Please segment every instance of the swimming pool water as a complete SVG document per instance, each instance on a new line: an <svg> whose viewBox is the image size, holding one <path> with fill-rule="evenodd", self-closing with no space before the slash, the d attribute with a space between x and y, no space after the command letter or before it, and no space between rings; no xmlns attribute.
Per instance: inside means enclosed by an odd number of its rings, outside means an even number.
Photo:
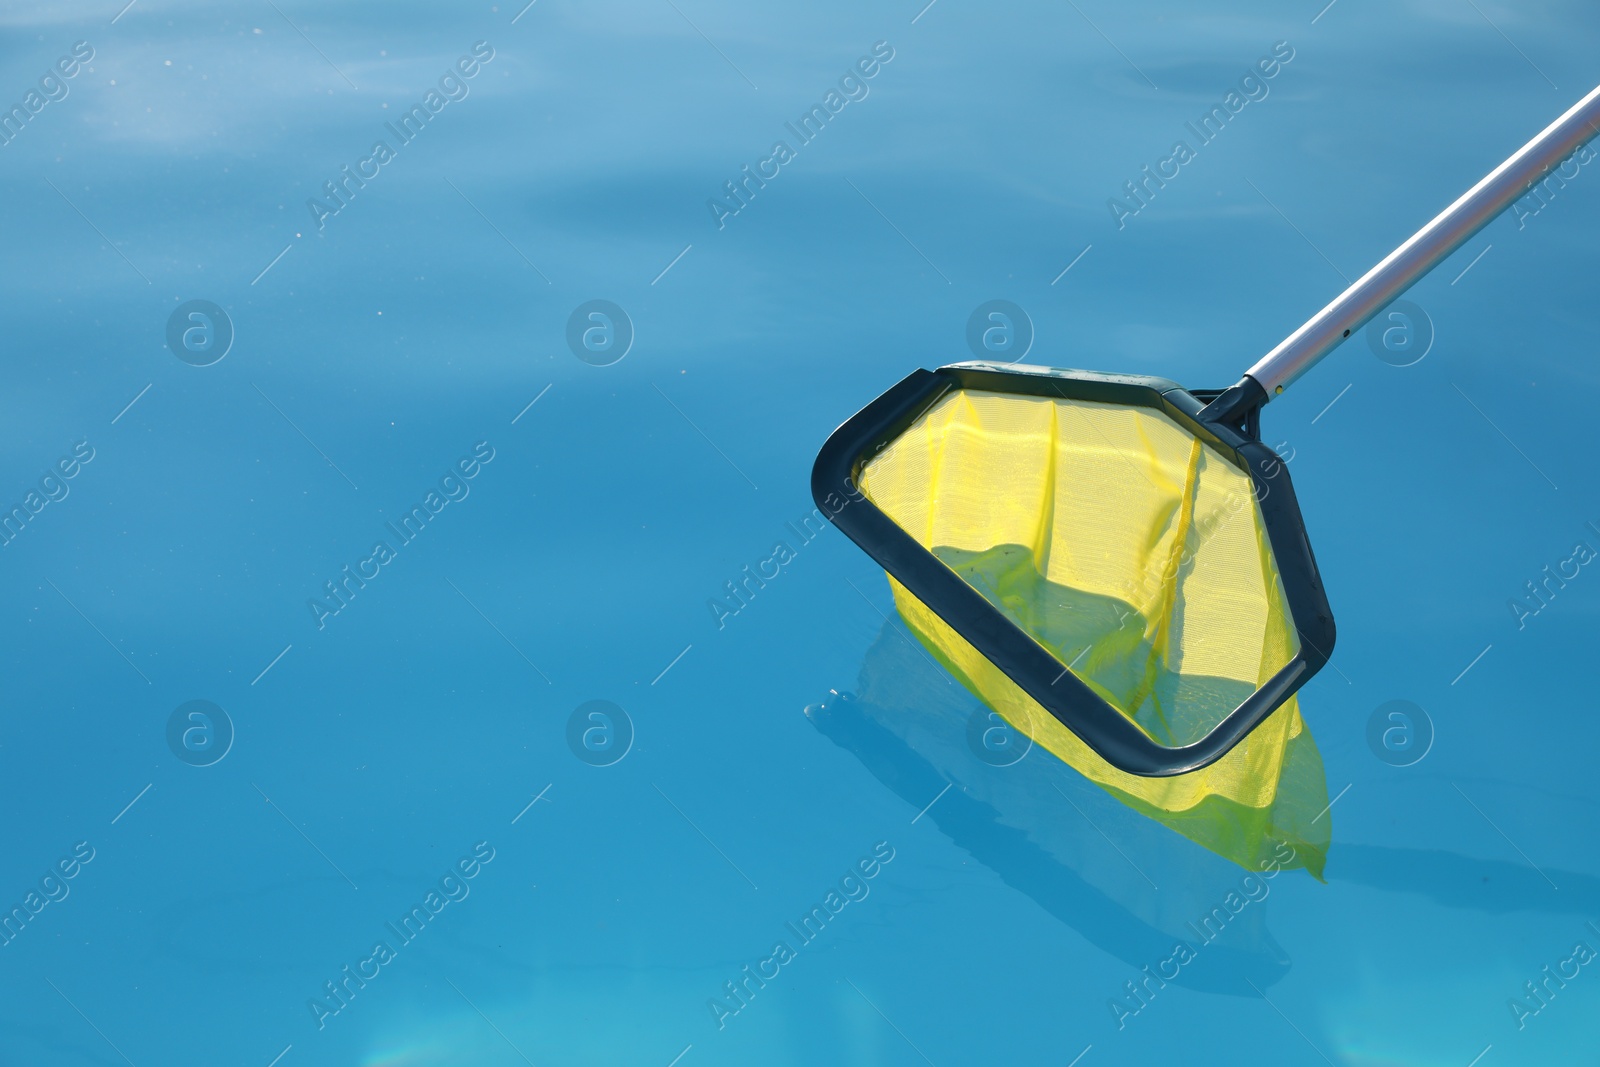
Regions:
<svg viewBox="0 0 1600 1067"><path fill-rule="evenodd" d="M1600 180L1582 154L1264 411L1263 434L1289 461L1341 634L1332 663L1301 694L1334 800L1326 885L1297 870L1254 876L1133 813L994 721L908 637L881 571L815 513L807 477L834 426L914 368L985 357L1160 376L1218 389L1594 85L1600 21L1580 3L1111 3L739 5L702 0L437 4L15 2L1 12L6 387L0 391L0 626L8 667L0 729L0 1064L514 1065L1322 1063L1435 1065L1591 1063L1600 1045L1600 791L1593 688L1600 508L1592 429Z"/></svg>

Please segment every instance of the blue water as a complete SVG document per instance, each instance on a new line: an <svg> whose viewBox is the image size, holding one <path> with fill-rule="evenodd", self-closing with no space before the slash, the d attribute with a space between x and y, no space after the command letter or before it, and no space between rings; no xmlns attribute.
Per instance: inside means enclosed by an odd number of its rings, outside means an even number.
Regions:
<svg viewBox="0 0 1600 1067"><path fill-rule="evenodd" d="M1171 981L1135 1001L1124 985L1165 967L1182 930L1241 886L1242 871L1126 811L1043 752L985 763L962 726L982 711L904 639L883 574L834 529L799 536L814 453L834 426L912 369L970 358L968 317L991 299L1021 308L993 356L1110 370L1219 388L1593 85L1600 19L1580 3L1216 4L715 3L355 4L15 1L6 5L0 102L19 105L0 155L6 234L0 498L12 518L0 556L7 675L0 715L0 906L23 909L0 948L0 1065L868 1065L1208 1063L1499 1065L1592 1062L1600 1041L1600 972L1574 946L1600 948L1600 737L1590 676L1600 583L1577 544L1599 548L1600 476L1592 457L1600 175L1575 160L1564 185L1495 222L1414 290L1388 350L1356 336L1264 413L1266 439L1284 443L1341 633L1333 662L1301 695L1336 797L1326 885L1295 871L1247 887L1247 902ZM1429 748L1368 744L1371 716L1398 699ZM749 568L773 575L735 615L707 605ZM1240 107L1208 144L1187 129L1235 90ZM1147 166L1174 173L1137 206L1123 190ZM788 129L816 104L830 117L807 142Z"/></svg>

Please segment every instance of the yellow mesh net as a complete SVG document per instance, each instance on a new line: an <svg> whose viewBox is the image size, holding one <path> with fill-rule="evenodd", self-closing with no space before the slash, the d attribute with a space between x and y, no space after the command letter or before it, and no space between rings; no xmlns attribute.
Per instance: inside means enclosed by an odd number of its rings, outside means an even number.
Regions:
<svg viewBox="0 0 1600 1067"><path fill-rule="evenodd" d="M960 390L947 394L865 466L859 487L881 510L1155 741L1173 747L1196 741L1294 657L1299 646L1248 474L1157 410L1074 400ZM1283 841L1320 878L1331 823L1321 759L1292 698L1211 767L1173 777L1145 778L1117 771L891 577L897 608L917 637L969 690L1044 748L1137 810L1252 870Z"/></svg>

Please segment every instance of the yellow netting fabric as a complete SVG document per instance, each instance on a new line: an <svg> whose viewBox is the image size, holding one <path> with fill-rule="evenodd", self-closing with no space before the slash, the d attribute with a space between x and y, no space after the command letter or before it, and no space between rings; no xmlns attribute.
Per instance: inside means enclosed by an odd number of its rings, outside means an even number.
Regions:
<svg viewBox="0 0 1600 1067"><path fill-rule="evenodd" d="M1248 475L1157 410L1071 400L961 391L948 394L866 465L860 488L878 507L1155 740L1172 747L1198 739L1292 658L1299 647ZM1329 839L1326 787L1320 757L1292 698L1225 757L1201 771L1160 779L1137 777L1112 768L891 577L896 603L911 630L964 685L1037 743L1136 809L1252 870L1282 840L1319 877Z"/></svg>

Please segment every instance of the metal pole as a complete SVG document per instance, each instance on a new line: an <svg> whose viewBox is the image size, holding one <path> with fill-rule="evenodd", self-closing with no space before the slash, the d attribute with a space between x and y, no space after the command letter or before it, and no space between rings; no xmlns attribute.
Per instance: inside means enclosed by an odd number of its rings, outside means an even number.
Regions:
<svg viewBox="0 0 1600 1067"><path fill-rule="evenodd" d="M1282 392L1287 386L1474 235L1544 175L1600 131L1600 88L1594 90L1343 292L1245 373L1264 390L1267 402Z"/></svg>

